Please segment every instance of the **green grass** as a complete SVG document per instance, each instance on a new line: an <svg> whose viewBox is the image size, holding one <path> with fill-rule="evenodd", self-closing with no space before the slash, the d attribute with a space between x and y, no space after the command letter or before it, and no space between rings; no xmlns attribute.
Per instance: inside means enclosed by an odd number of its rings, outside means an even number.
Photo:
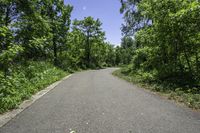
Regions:
<svg viewBox="0 0 200 133"><path fill-rule="evenodd" d="M25 65L17 65L12 68L10 74L11 75L6 78L5 79L2 73L0 73L0 114L12 109L17 108L19 104L23 102L24 100L29 99L32 95L48 86L49 85L55 82L68 75L68 73L54 66L50 63L46 62L29 62Z"/></svg>
<svg viewBox="0 0 200 133"><path fill-rule="evenodd" d="M125 67L114 72L113 75L114 75L127 81L154 92L156 92L160 95L164 96L168 98L184 104L193 109L200 109L200 95L199 88L195 88L187 89L179 87L176 87L168 83L161 83L155 82L147 83L149 82L144 82L144 80L141 80L141 77L132 73L133 74L131 74L125 70L124 71Z"/></svg>

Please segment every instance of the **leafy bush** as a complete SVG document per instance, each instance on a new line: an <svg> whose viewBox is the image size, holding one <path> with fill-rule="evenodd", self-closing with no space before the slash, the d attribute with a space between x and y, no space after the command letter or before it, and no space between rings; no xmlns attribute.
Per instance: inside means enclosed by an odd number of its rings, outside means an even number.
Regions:
<svg viewBox="0 0 200 133"><path fill-rule="evenodd" d="M55 67L51 64L47 62L29 62L25 65L18 65L13 68L12 69L12 74L6 78L4 78L3 74L0 74L0 113L2 113L8 110L15 108L25 99L27 99L31 97L31 95L35 93L41 89L65 76L67 74L64 71Z"/></svg>

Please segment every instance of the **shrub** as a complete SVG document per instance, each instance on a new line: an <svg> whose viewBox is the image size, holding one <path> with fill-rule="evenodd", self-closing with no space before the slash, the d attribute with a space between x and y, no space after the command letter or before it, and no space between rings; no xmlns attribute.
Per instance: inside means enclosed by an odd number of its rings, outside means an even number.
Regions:
<svg viewBox="0 0 200 133"><path fill-rule="evenodd" d="M25 65L18 65L13 68L12 69L12 74L6 78L1 74L0 75L0 113L2 113L8 110L15 108L25 99L27 99L31 97L31 95L35 93L53 82L54 82L65 76L67 74L64 71L55 67L51 64L47 62L35 62L31 61L33 62L29 62Z"/></svg>

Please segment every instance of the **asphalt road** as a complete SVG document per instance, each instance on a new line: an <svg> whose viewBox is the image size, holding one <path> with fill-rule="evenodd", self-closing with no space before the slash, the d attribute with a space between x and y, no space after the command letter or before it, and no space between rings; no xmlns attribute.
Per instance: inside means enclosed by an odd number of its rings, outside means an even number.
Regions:
<svg viewBox="0 0 200 133"><path fill-rule="evenodd" d="M57 87L41 98L13 119L0 129L0 133L200 133L200 114L184 107L178 105L170 101L155 95L143 89L141 89L111 75L111 74L115 69L109 68L111 69L97 70L93 70L77 73L72 76L58 85Z"/></svg>

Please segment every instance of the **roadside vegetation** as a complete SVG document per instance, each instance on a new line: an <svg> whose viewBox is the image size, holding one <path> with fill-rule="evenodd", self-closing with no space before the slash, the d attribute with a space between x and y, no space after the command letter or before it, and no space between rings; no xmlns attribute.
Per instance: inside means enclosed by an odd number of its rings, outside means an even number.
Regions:
<svg viewBox="0 0 200 133"><path fill-rule="evenodd" d="M132 82L141 84L147 88L166 94L171 98L183 102L190 107L197 109L200 109L200 25L199 27L200 19L200 3L196 0L158 0L154 1L146 0L121 0L122 5L121 9L121 13L124 14L124 23L122 29L124 35L120 49L122 50L120 57L124 60L119 63L126 64L126 66L114 74ZM128 62L124 62L125 59Z"/></svg>
<svg viewBox="0 0 200 133"><path fill-rule="evenodd" d="M48 85L62 78L68 74L68 73L56 67L50 63L46 62L34 62L32 61L22 65L17 65L12 68L12 73L8 75L5 79L2 74L0 78L1 79L0 84L1 93L0 100L0 105L1 103L0 109L0 113L2 113L6 111L8 111L8 109L12 109L18 106L22 101L31 97L31 95L44 88Z"/></svg>
<svg viewBox="0 0 200 133"><path fill-rule="evenodd" d="M29 98L33 94L48 85L58 80L72 72L83 69L93 69L111 66L115 66L115 51L114 46L105 41L105 33L101 27L102 25L101 21L92 17L86 17L82 20L71 20L71 14L73 10L73 7L69 5L65 5L63 0L1 0L0 3L0 113L4 112L17 107L22 101Z"/></svg>

